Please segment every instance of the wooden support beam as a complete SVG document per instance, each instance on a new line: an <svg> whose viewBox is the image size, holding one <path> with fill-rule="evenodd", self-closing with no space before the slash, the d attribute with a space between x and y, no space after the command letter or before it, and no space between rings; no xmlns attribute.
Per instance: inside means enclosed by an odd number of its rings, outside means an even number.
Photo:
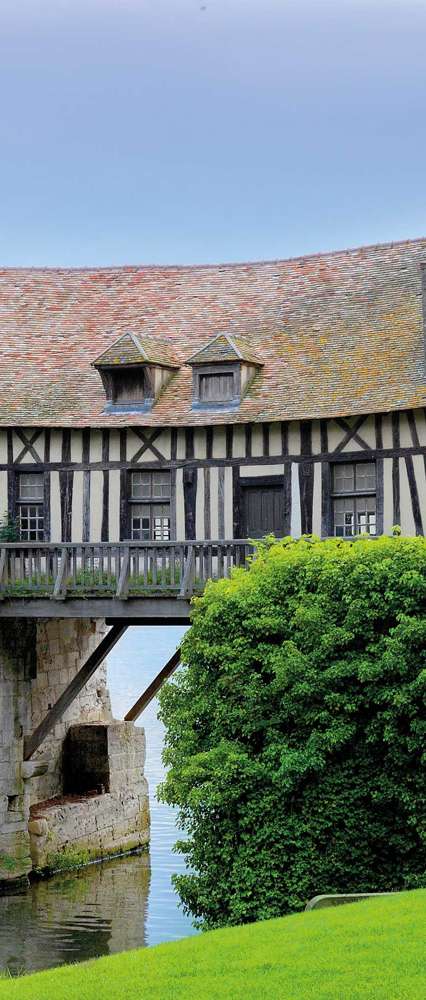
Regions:
<svg viewBox="0 0 426 1000"><path fill-rule="evenodd" d="M0 600L3 600L4 598L2 591L3 583L6 569L7 561L7 550L3 547L0 552Z"/></svg>
<svg viewBox="0 0 426 1000"><path fill-rule="evenodd" d="M124 554L121 566L116 594L117 599L126 600L128 596L130 560L130 553L128 548Z"/></svg>
<svg viewBox="0 0 426 1000"><path fill-rule="evenodd" d="M73 679L39 725L30 736L24 737L24 761L29 760L55 725L60 719L102 662L127 629L128 625L122 623L118 625L113 625L107 634L86 661Z"/></svg>
<svg viewBox="0 0 426 1000"><path fill-rule="evenodd" d="M68 567L68 551L64 546L61 551L61 558L54 586L52 597L53 600L65 600L66 594L66 575Z"/></svg>
<svg viewBox="0 0 426 1000"><path fill-rule="evenodd" d="M179 647L166 664L150 684L125 716L124 721L130 721L134 722L156 695L166 680L172 675L179 665L181 661L181 651Z"/></svg>
<svg viewBox="0 0 426 1000"><path fill-rule="evenodd" d="M181 586L178 596L181 599L185 599L192 596L195 576L195 555L194 546L190 545L188 555L184 565L184 569Z"/></svg>

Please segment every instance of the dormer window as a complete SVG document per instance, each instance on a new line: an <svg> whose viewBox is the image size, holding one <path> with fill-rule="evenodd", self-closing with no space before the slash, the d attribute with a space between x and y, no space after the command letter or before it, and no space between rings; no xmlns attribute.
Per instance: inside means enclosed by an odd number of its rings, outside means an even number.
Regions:
<svg viewBox="0 0 426 1000"><path fill-rule="evenodd" d="M187 361L193 371L193 409L227 409L238 406L249 384L263 363L253 351L249 344L239 338L235 338L225 334L220 334Z"/></svg>
<svg viewBox="0 0 426 1000"><path fill-rule="evenodd" d="M121 337L98 358L93 364L100 374L105 389L106 405L104 412L109 413L144 412L150 410L164 385L179 366L168 342L153 337L137 336L130 332Z"/></svg>
<svg viewBox="0 0 426 1000"><path fill-rule="evenodd" d="M200 401L205 402L231 401L235 394L234 389L235 373L221 372L206 373L199 374L199 393Z"/></svg>
<svg viewBox="0 0 426 1000"><path fill-rule="evenodd" d="M131 407L142 404L152 403L152 392L147 382L146 373L143 368L122 368L124 369L104 370L103 375L104 386L107 390L107 397L114 406L127 406Z"/></svg>
<svg viewBox="0 0 426 1000"><path fill-rule="evenodd" d="M204 369L201 365L198 370L194 372L194 397L202 404L210 404L233 403L238 404L240 396L239 383L239 372L237 366L231 368L231 370L224 370L214 366Z"/></svg>

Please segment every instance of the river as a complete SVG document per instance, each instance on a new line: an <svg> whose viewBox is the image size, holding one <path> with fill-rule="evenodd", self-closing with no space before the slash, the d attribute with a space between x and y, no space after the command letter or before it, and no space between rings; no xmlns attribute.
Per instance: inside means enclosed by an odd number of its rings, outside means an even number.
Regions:
<svg viewBox="0 0 426 1000"><path fill-rule="evenodd" d="M82 869L32 883L30 887L0 898L0 969L9 971L14 975L180 938L195 933L190 919L183 914L171 883L171 874L184 870L183 859L171 851L177 836L175 811L169 807L156 801L155 791L164 774L162 759L163 728L157 717L157 702L153 701L139 721L145 727L147 742L146 775L150 786L151 831L150 852L114 859ZM131 627L110 655L108 662L110 690L114 715L121 718L170 656L184 633L184 627Z"/></svg>

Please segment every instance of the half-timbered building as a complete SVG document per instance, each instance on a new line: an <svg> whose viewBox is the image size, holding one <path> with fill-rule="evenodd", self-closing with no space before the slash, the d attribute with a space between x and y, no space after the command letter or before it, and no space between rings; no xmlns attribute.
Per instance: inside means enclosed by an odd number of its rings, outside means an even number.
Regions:
<svg viewBox="0 0 426 1000"><path fill-rule="evenodd" d="M380 534L399 524L404 534L423 533L426 524L425 293L426 240L418 240L267 263L200 267L128 267L97 269L7 269L0 272L0 515L8 513L22 541L81 542L144 540L225 539L309 533L350 537L359 532Z"/></svg>
<svg viewBox="0 0 426 1000"><path fill-rule="evenodd" d="M189 622L189 599L211 577L219 577L244 564L254 537L312 534L345 538L391 532L397 523L405 535L423 534L426 524L426 364L425 359L426 239L268 263L197 267L131 267L96 269L9 269L0 271L0 888L2 883L81 855L99 857L147 844L149 837L148 791L144 777L144 733L133 724L181 658L178 650L121 721L112 719L103 660L130 624Z"/></svg>

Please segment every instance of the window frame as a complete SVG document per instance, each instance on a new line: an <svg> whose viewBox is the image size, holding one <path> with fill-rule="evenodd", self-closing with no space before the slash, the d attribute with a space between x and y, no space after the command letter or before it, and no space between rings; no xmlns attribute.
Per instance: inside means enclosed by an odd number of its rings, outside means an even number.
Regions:
<svg viewBox="0 0 426 1000"><path fill-rule="evenodd" d="M11 506L11 512L17 526L19 536L19 540L28 545L35 545L49 540L49 512L47 500L47 490L46 477L44 473L40 471L36 471L30 468L16 470L14 477L13 488L13 496ZM40 511L43 522L42 533L42 538L35 539L23 538L21 532L21 512L24 507L32 507L36 507ZM21 497L20 483L21 477L31 475L39 477L42 489L41 496L31 498L29 497Z"/></svg>
<svg viewBox="0 0 426 1000"><path fill-rule="evenodd" d="M150 543L155 544L155 540L152 536L149 540L137 539L132 537L132 509L136 506L145 506L152 516L152 508L163 505L169 505L169 542L175 539L175 492L173 470L169 467L148 466L128 469L126 480L126 509L125 522L122 526L122 539L142 544ZM150 474L151 480L156 473L167 473L169 477L169 490L167 496L156 496L151 492L149 496L137 497L132 496L132 483L133 475L140 473Z"/></svg>
<svg viewBox="0 0 426 1000"><path fill-rule="evenodd" d="M221 363L193 365L193 372L192 401L192 408L207 411L229 409L235 408L240 405L241 397L241 364L238 362L225 362ZM223 400L208 401L201 399L201 377L221 375L228 375L232 375L233 379L233 389L232 396Z"/></svg>
<svg viewBox="0 0 426 1000"><path fill-rule="evenodd" d="M350 535L337 535L335 521L335 500L353 500L354 529L356 529L357 508L356 499L374 497L375 503L375 533L364 532L371 538L377 538L382 532L383 511L381 501L382 466L375 457L369 455L358 458L353 456L349 458L343 455L340 461L333 461L329 463L329 506L328 533L329 537L337 538L350 541L359 536L357 531ZM335 489L335 470L344 465L354 466L354 489L339 491ZM369 487L357 489L356 466L365 464L374 465L375 475L375 489Z"/></svg>
<svg viewBox="0 0 426 1000"><path fill-rule="evenodd" d="M150 370L148 365L137 364L139 365L120 365L107 367L98 369L102 380L106 398L106 405L103 412L108 413L120 413L143 412L149 411L152 407L154 402L154 388ZM128 402L122 401L117 399L117 384L116 379L131 371L137 373L141 378L142 394L141 399Z"/></svg>

